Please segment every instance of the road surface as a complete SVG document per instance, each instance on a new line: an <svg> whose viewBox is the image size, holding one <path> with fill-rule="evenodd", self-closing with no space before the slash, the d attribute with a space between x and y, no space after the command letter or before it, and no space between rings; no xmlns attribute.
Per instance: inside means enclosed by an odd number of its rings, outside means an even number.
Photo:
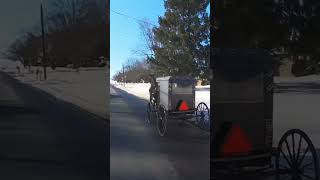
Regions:
<svg viewBox="0 0 320 180"><path fill-rule="evenodd" d="M146 102L115 88L111 87L111 176L115 179L124 179L130 175L136 179L207 179L208 163L205 159L209 157L208 144L204 144L198 143L205 140L204 136L192 135L188 135L188 130L181 134L162 139L157 137L155 128L146 128L143 122ZM320 157L320 119L319 121L320 113L319 109L320 101L320 83L310 82L305 81L303 82L284 82L278 83L281 90L274 94L274 121L273 125L274 129L274 146L276 147L282 135L289 129L300 129L306 132L311 139L317 151L318 157ZM263 177L243 177L246 179L274 179L274 177ZM174 131L182 130L177 127ZM177 136L182 140L176 141ZM180 153L178 157L174 152ZM310 154L306 158L310 160ZM116 139L122 139L118 142ZM312 169L309 174L313 173Z"/></svg>
<svg viewBox="0 0 320 180"><path fill-rule="evenodd" d="M159 137L154 125L146 126L144 122L147 102L116 88L111 86L110 89L110 108L111 112L110 123L110 155L111 161L110 174L112 180L124 180L128 179L133 180L200 180L209 179L210 169L209 152L210 154L209 133L200 130L188 124L179 124L175 122L170 123L168 127L168 137Z"/></svg>
<svg viewBox="0 0 320 180"><path fill-rule="evenodd" d="M106 119L102 119L94 116L70 104L60 101L49 95L26 85L20 83L3 73L0 73L0 160L0 179L17 180L26 179L41 180L45 179L50 180L73 180L86 180L104 180L108 178L109 162L108 156L109 148L108 149L109 141L107 134L109 128Z"/></svg>

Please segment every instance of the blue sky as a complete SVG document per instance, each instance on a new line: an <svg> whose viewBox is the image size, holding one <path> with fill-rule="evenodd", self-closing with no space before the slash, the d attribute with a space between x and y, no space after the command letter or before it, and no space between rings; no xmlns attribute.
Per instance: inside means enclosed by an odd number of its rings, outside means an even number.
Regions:
<svg viewBox="0 0 320 180"><path fill-rule="evenodd" d="M130 58L142 58L142 55L133 52L139 50L144 46L144 42L141 33L137 19L146 20L151 23L157 25L158 17L163 15L165 11L164 6L163 0L129 0L123 1L115 0L111 0L110 5L110 61L111 59L110 78L118 71L122 68L122 63L126 62ZM132 17L132 18L117 14L114 11L127 15Z"/></svg>
<svg viewBox="0 0 320 180"><path fill-rule="evenodd" d="M144 45L144 40L142 37L141 32L138 21L135 19L146 20L154 25L158 25L158 17L163 16L165 11L164 4L164 0L121 0L123 1L115 0L111 0L110 5L110 62L111 60L110 76L111 78L118 71L122 69L122 64L129 59L140 59L144 57L140 54L134 52L134 51L143 49ZM118 12L125 15L120 15L115 12ZM209 12L210 7L206 8Z"/></svg>

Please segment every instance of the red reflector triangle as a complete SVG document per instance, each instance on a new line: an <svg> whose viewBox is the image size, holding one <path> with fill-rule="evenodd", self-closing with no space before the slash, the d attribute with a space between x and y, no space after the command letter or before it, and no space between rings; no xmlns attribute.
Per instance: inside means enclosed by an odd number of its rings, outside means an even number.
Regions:
<svg viewBox="0 0 320 180"><path fill-rule="evenodd" d="M184 101L182 101L179 107L180 112L181 111L185 111L190 109L189 108L186 102Z"/></svg>
<svg viewBox="0 0 320 180"><path fill-rule="evenodd" d="M237 154L244 154L249 153L252 149L252 147L249 141L242 128L239 127L241 126L236 125L234 126L233 126L222 148L222 152L226 157L226 155Z"/></svg>

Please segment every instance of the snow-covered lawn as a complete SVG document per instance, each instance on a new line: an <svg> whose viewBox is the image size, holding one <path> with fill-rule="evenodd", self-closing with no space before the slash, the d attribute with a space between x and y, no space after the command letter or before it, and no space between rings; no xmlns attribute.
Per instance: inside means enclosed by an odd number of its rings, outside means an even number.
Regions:
<svg viewBox="0 0 320 180"><path fill-rule="evenodd" d="M0 71L5 72L24 83L28 84L45 91L62 100L72 103L97 115L104 117L108 117L108 104L109 90L108 86L109 82L109 70L106 68L80 68L79 72L75 72L75 70L68 68L57 68L56 70L52 70L49 66L47 69L47 81L37 80L36 73L37 67L31 67L32 73L31 73L20 64L13 62L9 60L4 60L0 59ZM16 65L19 65L21 72L19 75L17 72Z"/></svg>
<svg viewBox="0 0 320 180"><path fill-rule="evenodd" d="M150 84L148 83L126 83L125 86L123 84L115 82L116 81L110 81L111 84L117 88L121 89L129 93L146 100L149 100L149 92ZM196 105L202 102L206 103L210 109L210 86L196 86Z"/></svg>

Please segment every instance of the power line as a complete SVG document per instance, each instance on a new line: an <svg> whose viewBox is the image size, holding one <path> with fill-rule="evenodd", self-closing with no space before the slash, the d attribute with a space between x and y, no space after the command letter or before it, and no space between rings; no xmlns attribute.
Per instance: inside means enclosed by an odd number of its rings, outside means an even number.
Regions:
<svg viewBox="0 0 320 180"><path fill-rule="evenodd" d="M154 24L149 22L135 17L122 13L118 12L119 11L115 11L111 9L110 10L110 11L116 14L129 18L134 20L138 22L142 22L153 26L158 26Z"/></svg>

